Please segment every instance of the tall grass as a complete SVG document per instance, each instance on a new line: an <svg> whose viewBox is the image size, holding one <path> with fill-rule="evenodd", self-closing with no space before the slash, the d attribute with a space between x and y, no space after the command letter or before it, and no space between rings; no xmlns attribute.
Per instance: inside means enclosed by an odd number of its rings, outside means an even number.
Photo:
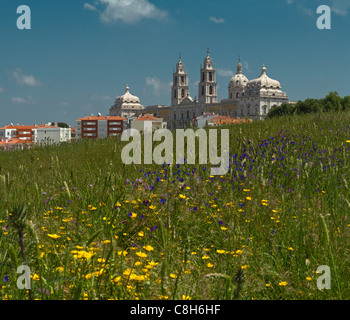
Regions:
<svg viewBox="0 0 350 320"><path fill-rule="evenodd" d="M349 238L350 232L349 167L350 113L330 113L326 114L274 119L230 127L230 170L225 176L210 176L210 165L124 165L121 160L122 143L119 138L80 141L0 154L0 298L5 299L343 299L349 299ZM18 290L16 267L23 264L30 266L32 278L32 290ZM330 290L319 290L316 285L317 277L316 271L319 265L327 265L331 267L332 285Z"/></svg>

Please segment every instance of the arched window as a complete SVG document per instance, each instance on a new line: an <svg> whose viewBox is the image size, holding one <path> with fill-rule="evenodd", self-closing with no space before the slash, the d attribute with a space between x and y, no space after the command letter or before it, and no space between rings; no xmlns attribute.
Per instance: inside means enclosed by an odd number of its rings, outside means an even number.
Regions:
<svg viewBox="0 0 350 320"><path fill-rule="evenodd" d="M202 86L202 95L204 95L204 86Z"/></svg>
<svg viewBox="0 0 350 320"><path fill-rule="evenodd" d="M177 76L175 76L174 79L174 85L177 85Z"/></svg>
<svg viewBox="0 0 350 320"><path fill-rule="evenodd" d="M211 71L209 74L209 81L213 81L213 75Z"/></svg>
<svg viewBox="0 0 350 320"><path fill-rule="evenodd" d="M206 81L205 80L205 73L203 71L202 76L202 82Z"/></svg>
<svg viewBox="0 0 350 320"><path fill-rule="evenodd" d="M181 76L181 83L184 84L184 76Z"/></svg>
<svg viewBox="0 0 350 320"><path fill-rule="evenodd" d="M212 95L213 94L213 90L212 86L209 86L209 95Z"/></svg>
<svg viewBox="0 0 350 320"><path fill-rule="evenodd" d="M236 94L236 98L238 98L239 97L239 93L237 92Z"/></svg>
<svg viewBox="0 0 350 320"><path fill-rule="evenodd" d="M181 91L181 97L184 98L185 96L185 92L183 88Z"/></svg>

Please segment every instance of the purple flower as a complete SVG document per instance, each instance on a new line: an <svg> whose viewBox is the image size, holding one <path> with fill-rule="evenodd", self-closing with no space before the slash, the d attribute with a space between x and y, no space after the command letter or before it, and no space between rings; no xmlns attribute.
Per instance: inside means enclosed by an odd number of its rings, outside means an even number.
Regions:
<svg viewBox="0 0 350 320"><path fill-rule="evenodd" d="M4 281L6 284L9 280L9 276L4 276Z"/></svg>

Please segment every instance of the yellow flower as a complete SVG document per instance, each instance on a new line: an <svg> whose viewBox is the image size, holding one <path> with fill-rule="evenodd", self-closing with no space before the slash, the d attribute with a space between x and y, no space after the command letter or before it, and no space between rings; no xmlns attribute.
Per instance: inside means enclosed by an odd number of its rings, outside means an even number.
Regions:
<svg viewBox="0 0 350 320"><path fill-rule="evenodd" d="M170 276L171 278L175 279L177 276L176 275L171 273Z"/></svg>
<svg viewBox="0 0 350 320"><path fill-rule="evenodd" d="M36 281L40 280L40 279L39 275L35 274L32 276L31 276L34 281Z"/></svg>
<svg viewBox="0 0 350 320"><path fill-rule="evenodd" d="M250 192L250 190L248 189L243 189L244 192Z"/></svg>
<svg viewBox="0 0 350 320"><path fill-rule="evenodd" d="M225 250L217 250L217 253L221 254L225 253Z"/></svg>
<svg viewBox="0 0 350 320"><path fill-rule="evenodd" d="M139 275L131 274L130 279L131 280L141 281L145 280L145 276L143 275Z"/></svg>
<svg viewBox="0 0 350 320"><path fill-rule="evenodd" d="M208 263L207 266L207 267L212 268L214 265L212 263Z"/></svg>
<svg viewBox="0 0 350 320"><path fill-rule="evenodd" d="M113 280L114 283L116 283L120 281L121 281L121 277L119 276L120 277L115 277Z"/></svg>
<svg viewBox="0 0 350 320"><path fill-rule="evenodd" d="M143 237L144 236L144 232L142 231L141 230L138 234L139 237Z"/></svg>
<svg viewBox="0 0 350 320"><path fill-rule="evenodd" d="M104 244L108 244L112 242L109 240L105 240L100 243Z"/></svg>
<svg viewBox="0 0 350 320"><path fill-rule="evenodd" d="M284 281L283 281L279 283L279 286L287 286L288 282Z"/></svg>
<svg viewBox="0 0 350 320"><path fill-rule="evenodd" d="M204 260L209 259L211 258L205 255L201 258Z"/></svg>
<svg viewBox="0 0 350 320"><path fill-rule="evenodd" d="M312 281L312 278L310 277L306 277L307 282L308 281Z"/></svg>
<svg viewBox="0 0 350 320"><path fill-rule="evenodd" d="M268 283L264 286L269 287L272 285Z"/></svg>
<svg viewBox="0 0 350 320"><path fill-rule="evenodd" d="M347 140L346 143L350 143L350 140Z"/></svg>
<svg viewBox="0 0 350 320"><path fill-rule="evenodd" d="M151 251L155 249L151 246L149 245L148 245L147 245L143 247L146 251Z"/></svg>
<svg viewBox="0 0 350 320"><path fill-rule="evenodd" d="M179 194L179 197L183 199L184 199L186 198L187 197L181 194Z"/></svg>
<svg viewBox="0 0 350 320"><path fill-rule="evenodd" d="M246 201L247 200L249 201L253 199L250 197L246 197Z"/></svg>
<svg viewBox="0 0 350 320"><path fill-rule="evenodd" d="M191 300L191 297L184 295L182 295L182 300Z"/></svg>
<svg viewBox="0 0 350 320"><path fill-rule="evenodd" d="M61 238L60 237L60 236L56 234L47 234L50 238L55 239Z"/></svg>
<svg viewBox="0 0 350 320"><path fill-rule="evenodd" d="M141 258L143 258L147 257L147 254L140 251L141 252L135 252L137 253L135 254Z"/></svg>
<svg viewBox="0 0 350 320"><path fill-rule="evenodd" d="M243 270L249 267L249 265L245 265L241 266L241 269Z"/></svg>
<svg viewBox="0 0 350 320"><path fill-rule="evenodd" d="M288 247L288 250L293 251L294 249L292 247Z"/></svg>

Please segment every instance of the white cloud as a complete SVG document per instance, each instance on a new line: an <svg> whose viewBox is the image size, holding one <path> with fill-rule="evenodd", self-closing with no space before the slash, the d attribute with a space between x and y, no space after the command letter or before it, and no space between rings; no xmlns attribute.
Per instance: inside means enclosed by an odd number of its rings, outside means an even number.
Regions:
<svg viewBox="0 0 350 320"><path fill-rule="evenodd" d="M222 69L218 68L217 70L217 74L220 76L225 77L231 77L235 74L234 73L232 70L228 69Z"/></svg>
<svg viewBox="0 0 350 320"><path fill-rule="evenodd" d="M32 104L33 102L33 101L32 97L28 95L27 98L27 99L20 97L14 97L11 99L13 103L26 104Z"/></svg>
<svg viewBox="0 0 350 320"><path fill-rule="evenodd" d="M139 22L141 19L146 18L157 20L161 20L167 18L168 14L167 10L162 10L158 8L153 4L147 0L99 0L95 2L97 5L96 7L88 3L84 3L84 8L89 10L96 11L100 13L100 19L105 23L110 23L120 21L131 24ZM102 7L101 11L97 8Z"/></svg>
<svg viewBox="0 0 350 320"><path fill-rule="evenodd" d="M349 0L332 0L331 3L331 8L334 13L341 16L346 16L350 7L350 3Z"/></svg>
<svg viewBox="0 0 350 320"><path fill-rule="evenodd" d="M90 97L90 100L104 100L109 101L114 99L110 96L106 95L94 95Z"/></svg>
<svg viewBox="0 0 350 320"><path fill-rule="evenodd" d="M147 85L152 87L153 93L154 95L158 96L163 92L164 92L168 93L172 84L173 83L165 83L161 81L156 77L147 77L146 79L146 83Z"/></svg>
<svg viewBox="0 0 350 320"><path fill-rule="evenodd" d="M209 19L211 21L217 24L224 23L225 23L225 19L222 18L218 18L210 16Z"/></svg>
<svg viewBox="0 0 350 320"><path fill-rule="evenodd" d="M329 5L333 13L340 16L347 16L350 6L350 1L348 0L327 0L319 1L315 4L314 0L313 2L309 1L308 4L310 5L306 5L305 0L304 1L300 0L286 0L287 4L295 6L299 12L309 16L313 16L316 12L317 7L322 4L323 5Z"/></svg>
<svg viewBox="0 0 350 320"><path fill-rule="evenodd" d="M14 77L19 85L31 86L32 87L37 87L42 85L40 81L36 79L33 75L24 75L21 69L17 69L17 70L12 72L13 77Z"/></svg>
<svg viewBox="0 0 350 320"><path fill-rule="evenodd" d="M84 5L84 9L86 9L92 11L98 11L96 7L88 3L85 3Z"/></svg>

